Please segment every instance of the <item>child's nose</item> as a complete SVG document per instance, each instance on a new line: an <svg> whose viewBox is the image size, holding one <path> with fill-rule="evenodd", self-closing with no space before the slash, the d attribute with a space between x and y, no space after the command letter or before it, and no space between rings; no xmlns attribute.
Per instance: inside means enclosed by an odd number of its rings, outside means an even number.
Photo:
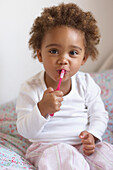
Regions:
<svg viewBox="0 0 113 170"><path fill-rule="evenodd" d="M68 60L66 56L62 56L64 57L60 57L58 61L58 64L61 65L67 65L68 64Z"/></svg>

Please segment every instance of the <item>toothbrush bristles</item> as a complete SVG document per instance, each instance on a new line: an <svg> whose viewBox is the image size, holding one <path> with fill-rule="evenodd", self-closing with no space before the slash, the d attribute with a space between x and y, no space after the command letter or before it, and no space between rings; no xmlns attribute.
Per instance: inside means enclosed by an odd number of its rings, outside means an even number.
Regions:
<svg viewBox="0 0 113 170"><path fill-rule="evenodd" d="M65 73L65 70L63 68L61 71L60 78L63 78Z"/></svg>

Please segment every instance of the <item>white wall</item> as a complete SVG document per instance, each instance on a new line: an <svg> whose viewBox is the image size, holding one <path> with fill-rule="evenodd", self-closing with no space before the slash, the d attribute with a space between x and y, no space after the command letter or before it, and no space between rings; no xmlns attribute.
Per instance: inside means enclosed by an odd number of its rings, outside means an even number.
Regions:
<svg viewBox="0 0 113 170"><path fill-rule="evenodd" d="M78 4L82 9L92 11L94 15L98 22L101 32L102 38L99 46L100 56L99 60L94 63L89 60L82 70L89 71L89 72L94 71L99 68L103 60L110 54L113 49L113 18L112 20L113 14L113 0L75 0L37 0L0 0L0 104L7 102L17 97L19 90L20 85L23 81L27 79L42 69L41 63L40 65L37 60L33 60L31 56L32 52L28 48L29 32L34 20L41 12L42 8L63 2L74 2Z"/></svg>

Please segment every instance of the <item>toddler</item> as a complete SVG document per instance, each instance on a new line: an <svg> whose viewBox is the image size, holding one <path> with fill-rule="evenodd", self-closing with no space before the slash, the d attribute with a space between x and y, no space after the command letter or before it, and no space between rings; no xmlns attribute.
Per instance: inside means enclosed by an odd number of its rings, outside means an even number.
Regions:
<svg viewBox="0 0 113 170"><path fill-rule="evenodd" d="M19 133L24 137L31 141L32 143L27 150L26 155L26 159L32 163L36 167L40 170L96 170L113 170L113 147L112 145L102 141L102 136L104 133L107 126L108 118L108 114L105 110L104 105L101 99L100 94L101 94L100 89L88 73L79 72L80 67L87 61L88 57L91 57L93 61L97 58L98 52L96 45L99 43L100 35L96 21L91 12L85 12L73 3L66 4L62 3L57 6L53 6L49 8L45 8L40 17L37 17L32 27L30 34L29 47L33 49L33 57L38 59L44 66L44 70L38 73L27 81L22 84L17 102L17 128ZM56 90L60 77L61 71L64 70L64 76L61 83L60 90ZM54 113L54 117L50 115Z"/></svg>

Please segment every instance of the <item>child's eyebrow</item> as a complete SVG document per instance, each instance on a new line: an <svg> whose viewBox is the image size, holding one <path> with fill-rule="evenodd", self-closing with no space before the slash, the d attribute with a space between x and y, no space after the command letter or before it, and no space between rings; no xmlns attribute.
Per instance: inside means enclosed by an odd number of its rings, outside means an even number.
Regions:
<svg viewBox="0 0 113 170"><path fill-rule="evenodd" d="M69 46L76 49L80 49L78 50L82 51L82 48L79 48L81 47L74 45Z"/></svg>

